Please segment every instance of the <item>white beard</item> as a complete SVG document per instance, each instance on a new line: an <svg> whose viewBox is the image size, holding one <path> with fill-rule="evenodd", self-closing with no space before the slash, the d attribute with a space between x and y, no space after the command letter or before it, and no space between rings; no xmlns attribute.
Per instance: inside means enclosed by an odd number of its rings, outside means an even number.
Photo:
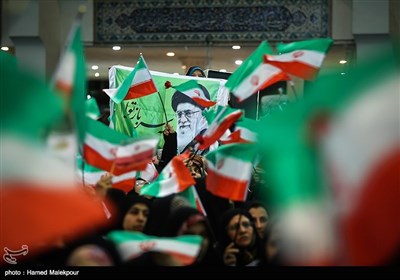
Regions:
<svg viewBox="0 0 400 280"><path fill-rule="evenodd" d="M181 130L178 125L177 130L177 139L178 153L180 154L187 145L203 130L207 128L208 128L208 124L204 116L200 115L199 118L196 118L196 122L191 124L191 129L185 129Z"/></svg>

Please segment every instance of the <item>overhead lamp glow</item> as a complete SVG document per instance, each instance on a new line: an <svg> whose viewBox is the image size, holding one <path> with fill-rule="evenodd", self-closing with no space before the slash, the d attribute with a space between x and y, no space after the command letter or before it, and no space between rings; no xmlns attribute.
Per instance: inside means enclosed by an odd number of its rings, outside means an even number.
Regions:
<svg viewBox="0 0 400 280"><path fill-rule="evenodd" d="M227 70L225 69L220 69L219 72L227 72Z"/></svg>
<svg viewBox="0 0 400 280"><path fill-rule="evenodd" d="M345 75L346 73L345 72L341 72L341 75Z"/></svg>
<svg viewBox="0 0 400 280"><path fill-rule="evenodd" d="M99 77L101 75L97 72L93 75L95 75L95 77Z"/></svg>
<svg viewBox="0 0 400 280"><path fill-rule="evenodd" d="M187 66L186 65L182 65L181 68L185 70L186 68L187 70Z"/></svg>
<svg viewBox="0 0 400 280"><path fill-rule="evenodd" d="M92 65L91 69L93 70L97 70L99 68L98 65Z"/></svg>
<svg viewBox="0 0 400 280"><path fill-rule="evenodd" d="M240 65L244 62L241 60L236 60L235 63L236 65Z"/></svg>
<svg viewBox="0 0 400 280"><path fill-rule="evenodd" d="M231 49L237 50L241 49L241 46L237 45L235 45L231 47L233 48Z"/></svg>
<svg viewBox="0 0 400 280"><path fill-rule="evenodd" d="M342 64L346 64L348 62L345 60L340 60L339 63Z"/></svg>
<svg viewBox="0 0 400 280"><path fill-rule="evenodd" d="M118 51L122 48L119 46L113 46L112 49L116 51Z"/></svg>
<svg viewBox="0 0 400 280"><path fill-rule="evenodd" d="M170 57L176 56L175 55L175 53L173 52L167 52L166 55Z"/></svg>
<svg viewBox="0 0 400 280"><path fill-rule="evenodd" d="M1 47L1 50L6 51L10 50L9 49L9 47L5 46Z"/></svg>

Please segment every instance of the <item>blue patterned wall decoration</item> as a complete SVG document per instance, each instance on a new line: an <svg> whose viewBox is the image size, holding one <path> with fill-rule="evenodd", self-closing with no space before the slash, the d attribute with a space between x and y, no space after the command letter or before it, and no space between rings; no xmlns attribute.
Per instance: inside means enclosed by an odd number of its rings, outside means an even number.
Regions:
<svg viewBox="0 0 400 280"><path fill-rule="evenodd" d="M325 37L329 36L330 9L328 0L191 0L144 0L140 1L134 0L127 1L109 0L95 0L94 4L95 14L95 43L114 43L118 42L131 43L166 43L189 42L197 43L210 41L215 42L247 41L252 42L264 40L277 41L291 41Z"/></svg>

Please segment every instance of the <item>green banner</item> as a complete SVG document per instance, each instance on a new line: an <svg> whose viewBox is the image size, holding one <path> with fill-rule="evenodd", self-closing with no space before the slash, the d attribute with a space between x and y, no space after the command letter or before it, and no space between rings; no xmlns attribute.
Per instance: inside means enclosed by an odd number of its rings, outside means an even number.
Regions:
<svg viewBox="0 0 400 280"><path fill-rule="evenodd" d="M165 89L165 82L169 81L174 86L179 85L191 79L197 80L199 84L203 85L208 91L212 100L217 102L218 92L222 93L222 85L226 82L223 80L191 77L152 71L150 71L160 94L156 93L140 98L124 101L119 104L113 103L111 113L112 111L111 119L114 129L133 137L149 135L160 135L159 147L162 147L164 143L162 135L165 127L165 115L163 109L164 105L168 121L176 131L177 121L177 117L171 105L171 99L176 89L171 88ZM132 68L120 66L113 66L110 70L110 82L113 87L118 87L129 74ZM227 100L226 97L221 99Z"/></svg>

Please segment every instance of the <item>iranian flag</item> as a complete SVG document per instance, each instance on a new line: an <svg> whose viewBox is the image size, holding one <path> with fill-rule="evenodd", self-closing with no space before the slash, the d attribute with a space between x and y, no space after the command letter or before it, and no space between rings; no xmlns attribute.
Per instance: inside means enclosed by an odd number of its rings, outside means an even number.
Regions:
<svg viewBox="0 0 400 280"><path fill-rule="evenodd" d="M98 168L109 172L115 175L120 175L135 170L142 170L146 169L147 165L151 161L156 149L158 143L158 139L152 138L133 139L123 134L111 129L102 123L86 117L87 132L85 138L83 149L83 156L86 162Z"/></svg>
<svg viewBox="0 0 400 280"><path fill-rule="evenodd" d="M178 86L171 86L175 89L190 98L198 104L202 106L203 107L210 107L216 104L216 102L209 100L206 96L204 92L205 87L199 85L197 81L195 80L190 80Z"/></svg>
<svg viewBox="0 0 400 280"><path fill-rule="evenodd" d="M210 124L204 134L196 136L196 140L197 140L199 144L198 149L203 150L207 149L209 147L214 143L220 139L220 138L230 126L232 126L243 114L241 110L229 108L228 106L222 107L224 106L217 106L215 111L213 110L205 113L205 116Z"/></svg>
<svg viewBox="0 0 400 280"><path fill-rule="evenodd" d="M70 31L65 50L58 64L58 66L52 80L52 87L59 91L68 101L71 95L71 99L71 109L73 113L74 123L79 141L83 141L85 133L85 124L83 116L87 115L85 101L87 92L86 85L86 65L83 45L81 39L81 20L84 13L79 13Z"/></svg>
<svg viewBox="0 0 400 280"><path fill-rule="evenodd" d="M84 162L81 157L78 157L77 161L78 175L82 182L86 185L90 185L95 186L102 176L106 174L107 172L90 165ZM137 171L131 171L117 176L113 176L111 180L112 182L112 187L123 191L126 193L130 191L134 188L136 180Z"/></svg>
<svg viewBox="0 0 400 280"><path fill-rule="evenodd" d="M282 80L288 80L287 76L281 69L270 64L266 64L264 60L264 55L273 53L272 50L267 41L263 41L258 47L236 70L228 79L225 85L238 99L240 102L248 98L256 92Z"/></svg>
<svg viewBox="0 0 400 280"><path fill-rule="evenodd" d="M136 178L141 178L147 181L147 182L151 182L155 180L158 176L159 174L153 162L148 162L150 163L147 163L146 169L141 171L138 171L136 175Z"/></svg>
<svg viewBox="0 0 400 280"><path fill-rule="evenodd" d="M253 164L257 153L256 146L250 143L248 144L231 144L222 146L216 150L207 154L206 157L208 165L206 183L207 190L217 196L236 201L245 201L247 196L247 190L253 170Z"/></svg>
<svg viewBox="0 0 400 280"><path fill-rule="evenodd" d="M261 129L260 128L259 122L253 120L248 118L247 118L242 117L239 121L237 121L235 125L234 132L240 132L240 136L241 142L257 142L257 131Z"/></svg>
<svg viewBox="0 0 400 280"><path fill-rule="evenodd" d="M166 238L150 236L141 233L122 231L113 231L106 236L115 243L123 261L128 261L138 257L144 253L151 252L157 252L169 255L175 258L181 265L190 265L195 261L200 251L202 241L202 237L195 235L184 235L172 238Z"/></svg>
<svg viewBox="0 0 400 280"><path fill-rule="evenodd" d="M128 100L143 97L152 94L158 91L143 56L141 54L136 66L129 75L118 88L114 89L102 89L115 103L119 104L124 100Z"/></svg>
<svg viewBox="0 0 400 280"><path fill-rule="evenodd" d="M329 38L318 39L296 42L285 44L277 44L277 50L279 55L266 54L264 57L266 63L279 68L286 73L299 77L305 80L311 80L315 79L329 49L333 42L333 40Z"/></svg>
<svg viewBox="0 0 400 280"><path fill-rule="evenodd" d="M162 197L167 196L174 193L179 193L185 190L190 186L195 184L195 182L189 171L183 161L185 157L181 156L175 156L164 168L155 181L149 184L144 186L141 190L141 195L147 195L155 197Z"/></svg>
<svg viewBox="0 0 400 280"><path fill-rule="evenodd" d="M239 131L235 131L231 133L226 137L220 139L220 144L223 145L235 143L245 143L249 142L241 138L241 132Z"/></svg>
<svg viewBox="0 0 400 280"><path fill-rule="evenodd" d="M285 247L282 253L286 263L304 265L381 265L394 260L400 244L399 209L398 197L399 189L400 136L398 111L399 91L399 77L398 70L389 65L396 60L388 55L366 63L361 62L344 76L339 73L318 79L304 96L304 100L282 111L271 114L263 122L267 128L260 133L260 147L263 157L262 163L266 174L268 203L280 217L282 225L282 242L292 245ZM391 52L382 50L382 54L386 55Z"/></svg>
<svg viewBox="0 0 400 280"><path fill-rule="evenodd" d="M351 81L355 83L362 81L365 85L360 96L345 107L332 121L329 131L323 139L323 152L330 175L330 179L336 199L344 250L346 251L348 265L383 265L395 259L400 245L399 201L400 195L400 141L399 108L400 93L399 86L400 77L399 72L392 72L378 64L366 66L363 74ZM374 69L374 73L367 73L370 69ZM353 94L342 91L341 94Z"/></svg>

